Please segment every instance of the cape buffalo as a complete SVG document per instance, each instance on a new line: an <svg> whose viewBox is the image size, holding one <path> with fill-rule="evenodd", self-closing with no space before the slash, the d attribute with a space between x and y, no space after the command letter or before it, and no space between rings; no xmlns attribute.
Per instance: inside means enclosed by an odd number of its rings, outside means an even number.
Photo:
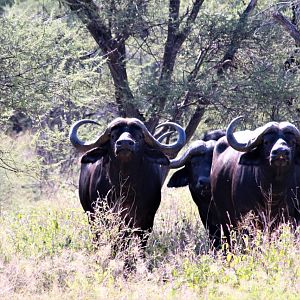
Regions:
<svg viewBox="0 0 300 300"><path fill-rule="evenodd" d="M218 140L222 137L225 136L226 132L225 131L220 129L215 129L217 130L212 130L204 133L203 137L202 138L203 141L208 141L213 140L217 141Z"/></svg>
<svg viewBox="0 0 300 300"><path fill-rule="evenodd" d="M81 169L79 181L79 196L83 209L87 212L94 213L94 205L97 200L100 201L107 200L108 206L112 208L118 206L124 219L126 225L133 228L141 231L137 231L142 243L142 247L146 246L147 237L146 232L150 232L152 228L155 214L159 206L161 199L162 173L161 165L169 165L169 161L168 156L176 154L183 146L186 139L184 129L176 123L168 122L162 124L157 127L168 126L177 131L178 135L177 141L172 144L163 144L153 137L142 121L134 118L117 118L109 124L104 132L93 142L82 142L77 136L77 129L84 124L98 124L94 121L88 120L80 120L73 125L70 131L70 140L74 147L84 153L81 159Z"/></svg>
<svg viewBox="0 0 300 300"><path fill-rule="evenodd" d="M210 175L212 160L213 150L217 140L226 134L224 130L214 130L204 134L203 140L194 141L184 153L181 157L170 161L170 168L181 168L172 175L167 185L169 187L179 187L188 186L194 202L197 206L201 220L204 226L209 229L211 228L211 224L215 223L214 220L215 216L211 212L211 196Z"/></svg>
<svg viewBox="0 0 300 300"><path fill-rule="evenodd" d="M214 150L211 174L212 195L214 203L214 208L219 219L211 229L217 231L216 245L220 245L220 227L222 226L225 236L230 244L229 224L236 228L245 215L252 212L263 221L262 217L273 226L282 220L291 220L299 223L300 217L299 210L298 189L300 185L300 132L294 125L288 122L271 122L253 131L247 130L233 133L235 128L242 117L236 117L228 126L226 136L218 141Z"/></svg>

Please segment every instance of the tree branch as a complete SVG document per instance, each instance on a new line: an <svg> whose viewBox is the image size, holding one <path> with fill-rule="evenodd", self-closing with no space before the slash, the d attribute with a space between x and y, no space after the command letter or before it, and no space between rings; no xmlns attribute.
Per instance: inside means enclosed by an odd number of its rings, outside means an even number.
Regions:
<svg viewBox="0 0 300 300"><path fill-rule="evenodd" d="M105 26L102 21L98 13L98 8L96 4L91 0L65 0L65 2L73 12L75 12L78 17L83 23L87 28L103 52L107 53L111 51L109 40L110 42L112 38L110 29Z"/></svg>
<svg viewBox="0 0 300 300"><path fill-rule="evenodd" d="M226 53L221 61L218 66L217 74L222 75L232 64L232 62L236 53L239 48L241 43L241 42L250 34L245 32L245 26L248 20L249 16L254 9L257 3L257 0L251 0L248 5L244 12L243 12L233 33L233 35L229 46Z"/></svg>
<svg viewBox="0 0 300 300"><path fill-rule="evenodd" d="M143 117L136 107L133 105L132 101L134 97L129 86L126 67L126 59L125 42L129 35L125 34L123 36L119 36L117 40L112 38L111 30L105 26L99 15L99 10L96 4L91 0L65 0L65 2L70 9L77 14L78 17L87 28L102 51L103 55L108 58L107 63L114 82L116 103L117 103L120 115L124 117L135 117L143 120Z"/></svg>
<svg viewBox="0 0 300 300"><path fill-rule="evenodd" d="M194 68L189 75L187 79L187 83L189 84L195 80L199 71L200 68L207 54L209 49L208 48L204 48L206 49L201 50L197 58ZM190 105L190 103L189 101L191 97L192 92L190 87L185 93L184 98L181 104L180 105L175 111L172 117L172 120L175 121L181 118L182 115L184 111L182 109ZM194 104L195 104L199 101L197 100Z"/></svg>
<svg viewBox="0 0 300 300"><path fill-rule="evenodd" d="M149 125L150 129L154 129L158 123L160 113L164 110L166 103L167 97L169 94L170 87L170 83L174 69L175 64L178 53L182 45L188 36L191 30L193 24L198 14L204 0L195 0L190 14L187 18L184 28L181 31L179 27L180 23L179 16L180 0L170 0L169 5L169 14L168 33L164 51L163 62L161 73L158 84L158 89L164 91L164 95L158 97L155 105L159 109L153 112L150 118Z"/></svg>
<svg viewBox="0 0 300 300"><path fill-rule="evenodd" d="M176 56L178 49L175 49L176 40L179 28L179 16L180 0L170 0L169 9L169 14L168 31L166 43L164 52L162 69L159 84L161 84L164 80L167 81L170 79L174 67Z"/></svg>
<svg viewBox="0 0 300 300"><path fill-rule="evenodd" d="M190 14L188 15L185 26L184 27L181 31L181 36L183 36L184 41L185 39L188 35L190 32L201 7L204 1L205 0L198 0L193 3L193 6Z"/></svg>
<svg viewBox="0 0 300 300"><path fill-rule="evenodd" d="M188 140L189 141L196 130L201 120L205 110L205 107L198 105L186 128L186 139L188 144Z"/></svg>
<svg viewBox="0 0 300 300"><path fill-rule="evenodd" d="M281 25L285 28L285 29L295 41L297 46L300 46L300 32L294 24L285 17L278 11L273 14L273 18Z"/></svg>

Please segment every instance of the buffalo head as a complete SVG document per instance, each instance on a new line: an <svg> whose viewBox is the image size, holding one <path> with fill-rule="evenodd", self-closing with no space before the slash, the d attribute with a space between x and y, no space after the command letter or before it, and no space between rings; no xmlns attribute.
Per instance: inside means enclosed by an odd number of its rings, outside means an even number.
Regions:
<svg viewBox="0 0 300 300"><path fill-rule="evenodd" d="M176 159L170 160L170 168L178 168L185 167L174 173L167 185L169 187L180 187L184 186L189 185L190 189L197 191L201 194L209 193L210 189L210 172L212 160L213 149L216 142L215 140L205 141L199 140L192 143L182 156Z"/></svg>
<svg viewBox="0 0 300 300"><path fill-rule="evenodd" d="M226 134L228 143L231 147L240 152L245 152L240 159L240 164L251 165L256 165L265 163L274 168L286 168L298 161L296 148L300 145L300 132L294 125L288 122L270 122L263 126L253 131L247 131L234 134L234 130L238 122L243 117L234 118L229 125Z"/></svg>
<svg viewBox="0 0 300 300"><path fill-rule="evenodd" d="M173 174L168 183L168 187L179 187L188 185L193 199L198 208L199 214L203 224L207 228L211 231L211 226L214 217L211 211L211 180L210 175L213 155L213 151L217 142L216 140L207 140L209 141L199 140L192 143L182 156L176 159L171 160L170 165L171 168L182 168ZM226 133L218 130L206 134L206 137L214 137L217 139L221 138Z"/></svg>
<svg viewBox="0 0 300 300"><path fill-rule="evenodd" d="M149 132L144 123L137 119L133 118L117 118L109 124L104 132L93 142L88 142L82 141L78 138L77 133L78 128L84 124L99 124L95 121L83 119L77 122L73 125L70 131L70 139L75 148L85 153L82 158L82 163L92 163L96 161L106 154L115 159L121 163L128 163L134 160L145 158L159 164L168 165L169 161L166 155L172 155L181 149L185 142L185 133L183 128L177 124L172 122L166 122L156 127L168 126L176 130L178 134L178 138L176 142L172 144L166 144L162 143Z"/></svg>
<svg viewBox="0 0 300 300"><path fill-rule="evenodd" d="M222 137L226 135L226 132L225 131L220 129L216 129L216 130L209 131L204 133L203 137L202 138L203 141L208 141L213 140L217 141L218 140Z"/></svg>

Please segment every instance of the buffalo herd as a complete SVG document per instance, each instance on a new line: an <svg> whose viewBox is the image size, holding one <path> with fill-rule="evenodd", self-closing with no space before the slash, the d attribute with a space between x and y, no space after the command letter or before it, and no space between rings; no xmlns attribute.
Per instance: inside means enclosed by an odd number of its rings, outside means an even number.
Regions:
<svg viewBox="0 0 300 300"><path fill-rule="evenodd" d="M188 185L193 200L197 206L201 220L208 232L212 244L218 249L221 245L222 232L230 245L231 229L237 229L239 225L250 213L256 216L257 224L263 225L265 221L274 226L283 220L298 226L300 221L300 207L298 197L298 189L300 185L300 133L296 126L288 122L270 122L254 130L234 131L242 117L237 117L230 122L226 131L216 130L206 133L201 140L194 141L179 157L173 159L186 143L185 130L175 122L165 122L158 126L165 133L158 137L150 133L143 122L134 118L115 118L93 142L86 142L79 139L77 134L78 128L85 124L99 124L95 121L83 119L75 123L70 130L70 140L74 147L82 153L79 183L79 197L84 211L93 214L97 203L105 201L109 207L120 209L126 225L136 230L141 242L142 248L146 246L148 234L152 229L155 215L161 201L161 189L167 169L179 169L169 178L168 187L180 187ZM163 143L165 136L169 137L178 134L174 143Z"/></svg>

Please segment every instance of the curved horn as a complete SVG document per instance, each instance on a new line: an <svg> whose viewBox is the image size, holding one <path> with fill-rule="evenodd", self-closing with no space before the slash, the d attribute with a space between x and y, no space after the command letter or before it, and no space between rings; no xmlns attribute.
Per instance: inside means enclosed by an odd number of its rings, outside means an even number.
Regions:
<svg viewBox="0 0 300 300"><path fill-rule="evenodd" d="M173 131L168 131L166 132L161 135L157 137L154 138L157 139L160 143L165 139L167 139L171 137L171 135L175 132Z"/></svg>
<svg viewBox="0 0 300 300"><path fill-rule="evenodd" d="M71 128L69 137L71 142L75 148L81 151L87 151L98 146L103 144L109 140L109 135L111 131L112 127L124 122L129 125L130 124L135 124L141 128L145 138L145 142L150 145L161 150L166 154L170 155L174 154L181 149L184 145L186 141L186 137L184 129L179 125L175 123L171 122L166 122L156 127L159 128L165 126L170 126L175 129L178 134L178 140L172 144L165 144L160 142L160 137L158 140L154 138L152 134L147 129L143 122L138 119L134 118L123 118L119 117L112 121L107 127L104 133L98 137L95 141L82 141L78 138L77 134L78 128L84 124L90 123L100 125L96 122L91 120L85 119L77 121Z"/></svg>
<svg viewBox="0 0 300 300"><path fill-rule="evenodd" d="M161 138L156 139L149 131L143 122L138 119L134 118L129 118L131 119L126 119L128 120L128 124L132 123L140 127L141 128L144 135L145 142L149 145L155 148L159 149L167 155L173 155L177 153L184 145L186 141L186 136L185 131L179 124L172 122L166 122L161 124L156 127L156 129L165 126L169 126L172 128L169 130L175 129L172 133L176 131L178 135L177 141L171 144L165 144L161 142ZM164 135L162 138L165 137Z"/></svg>
<svg viewBox="0 0 300 300"><path fill-rule="evenodd" d="M261 141L264 134L273 127L278 128L278 123L274 122L270 122L263 126L258 128L254 131L249 131L250 135L250 136L247 142L238 142L236 138L233 133L234 130L237 125L238 121L244 117L240 116L232 120L227 128L226 133L227 140L230 146L236 150L242 152L246 152L256 147Z"/></svg>
<svg viewBox="0 0 300 300"><path fill-rule="evenodd" d="M179 124L172 122L166 122L157 126L156 128L160 128L164 126L169 126L175 130L178 134L178 136L177 141L171 144L165 144L154 138L153 136L148 130L144 124L143 125L142 129L145 137L145 141L150 145L154 147L158 148L166 154L169 155L173 155L177 153L184 145L186 141L186 136L185 131Z"/></svg>
<svg viewBox="0 0 300 300"><path fill-rule="evenodd" d="M191 157L195 155L204 154L207 148L205 142L201 140L194 142L183 154L181 157L174 159L170 160L170 163L169 168L176 169L174 168L179 168L185 165L185 164Z"/></svg>
<svg viewBox="0 0 300 300"><path fill-rule="evenodd" d="M298 145L300 145L300 132L296 126L288 122L281 122L280 125L280 127L285 129L285 131L291 132L295 135L296 139Z"/></svg>
<svg viewBox="0 0 300 300"><path fill-rule="evenodd" d="M70 131L69 137L71 142L76 149L80 151L87 151L100 145L106 142L109 138L108 133L108 129L94 141L83 141L79 139L77 134L78 128L85 124L96 124L100 126L100 124L95 121L87 119L83 119L74 123L71 128Z"/></svg>
<svg viewBox="0 0 300 300"><path fill-rule="evenodd" d="M238 117L237 117L231 121L227 128L226 133L227 140L230 146L236 150L239 151L245 151L245 152L249 150L248 143L242 143L237 141L233 133L235 128L236 128L238 121L244 118L244 116L240 116Z"/></svg>

